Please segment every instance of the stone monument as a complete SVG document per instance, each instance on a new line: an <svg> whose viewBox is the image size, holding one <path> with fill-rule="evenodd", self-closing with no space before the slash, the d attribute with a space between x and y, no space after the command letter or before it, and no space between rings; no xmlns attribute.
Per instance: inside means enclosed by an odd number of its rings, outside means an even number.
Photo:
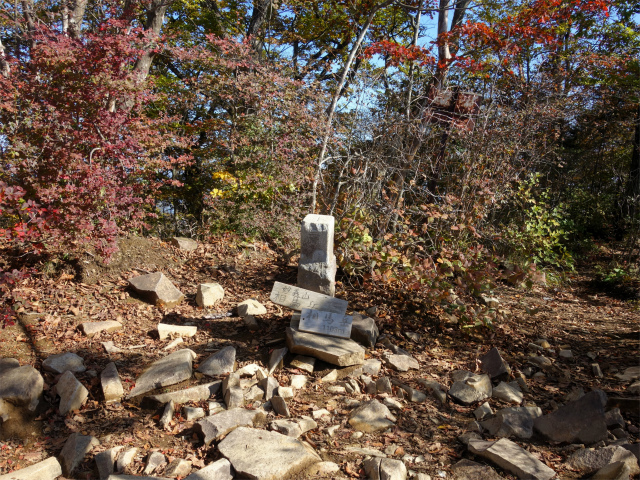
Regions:
<svg viewBox="0 0 640 480"><path fill-rule="evenodd" d="M336 257L333 252L335 219L331 216L325 215L308 214L304 219L301 226L301 249L297 281L298 287L331 296L335 296Z"/></svg>

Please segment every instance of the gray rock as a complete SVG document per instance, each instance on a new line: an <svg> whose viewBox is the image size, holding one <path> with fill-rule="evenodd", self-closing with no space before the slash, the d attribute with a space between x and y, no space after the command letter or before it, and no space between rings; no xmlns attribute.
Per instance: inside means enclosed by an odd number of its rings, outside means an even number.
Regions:
<svg viewBox="0 0 640 480"><path fill-rule="evenodd" d="M510 440L504 438L494 442L479 440L470 440L468 447L471 452L475 454L488 459L507 471L514 474L523 480L549 480L556 475L555 471L548 467L529 452L525 450Z"/></svg>
<svg viewBox="0 0 640 480"><path fill-rule="evenodd" d="M176 336L177 337L190 337L194 336L197 332L197 326L175 325L159 323L157 326L157 329L160 340L164 340L170 337Z"/></svg>
<svg viewBox="0 0 640 480"><path fill-rule="evenodd" d="M270 296L270 300L277 304L299 311L305 308L309 308L317 310L345 315L348 304L347 301L323 294L285 284L279 282L275 282Z"/></svg>
<svg viewBox="0 0 640 480"><path fill-rule="evenodd" d="M285 417L289 417L290 413L288 407L284 398L280 396L273 396L271 399L271 403L274 410L277 414Z"/></svg>
<svg viewBox="0 0 640 480"><path fill-rule="evenodd" d="M194 426L194 431L202 437L205 444L208 445L213 441L218 440L230 432L239 427L253 427L255 423L260 423L265 421L265 413L261 410L249 410L238 408L218 413L212 416L207 417L197 422Z"/></svg>
<svg viewBox="0 0 640 480"><path fill-rule="evenodd" d="M403 407L402 403L396 399L391 397L385 397L383 400L383 404L389 408L392 409L400 411Z"/></svg>
<svg viewBox="0 0 640 480"><path fill-rule="evenodd" d="M122 323L115 321L101 321L99 322L85 322L80 325L80 327L83 332L87 337L91 337L101 332L111 332L119 330L122 328Z"/></svg>
<svg viewBox="0 0 640 480"><path fill-rule="evenodd" d="M446 404L447 400L447 394L443 391L443 387L437 382L424 379L418 379L417 381L426 388L428 392L430 392L432 396L439 400L442 405Z"/></svg>
<svg viewBox="0 0 640 480"><path fill-rule="evenodd" d="M258 385L265 391L264 397L265 401L269 401L274 395L274 391L279 387L279 383L275 378L271 377L267 377L260 381Z"/></svg>
<svg viewBox="0 0 640 480"><path fill-rule="evenodd" d="M183 406L183 415L187 421L196 420L202 418L206 416L204 409L199 407L195 407Z"/></svg>
<svg viewBox="0 0 640 480"><path fill-rule="evenodd" d="M377 386L375 381L370 377L366 375L361 375L360 379L361 381L364 385L365 389L365 393L372 395L378 394L377 393Z"/></svg>
<svg viewBox="0 0 640 480"><path fill-rule="evenodd" d="M504 382L500 382L498 386L493 387L491 396L509 403L520 404L523 400L523 396L522 392L514 388L510 385Z"/></svg>
<svg viewBox="0 0 640 480"><path fill-rule="evenodd" d="M571 350L569 349L561 349L560 351L559 349L558 356L561 358L569 359L573 358L573 354Z"/></svg>
<svg viewBox="0 0 640 480"><path fill-rule="evenodd" d="M364 361L362 368L364 374L373 376L377 376L380 372L382 363L380 360L375 359L371 358L373 359L368 359Z"/></svg>
<svg viewBox="0 0 640 480"><path fill-rule="evenodd" d="M27 467L4 475L0 475L0 480L53 480L62 475L62 469L60 464L56 457L50 457L45 460Z"/></svg>
<svg viewBox="0 0 640 480"><path fill-rule="evenodd" d="M390 379L387 377L381 377L376 380L376 384L377 392L380 393L387 393L391 394L392 392L392 387Z"/></svg>
<svg viewBox="0 0 640 480"><path fill-rule="evenodd" d="M83 359L76 354L71 352L58 354L52 355L43 361L43 368L47 371L59 374L69 371L76 373L81 373L87 370L83 363Z"/></svg>
<svg viewBox="0 0 640 480"><path fill-rule="evenodd" d="M167 428L172 420L175 412L175 405L173 401L169 401L166 405L161 416L159 420L159 424L163 430Z"/></svg>
<svg viewBox="0 0 640 480"><path fill-rule="evenodd" d="M115 465L118 454L124 447L122 446L117 446L96 454L94 458L97 466L100 480L105 480L107 477L115 472Z"/></svg>
<svg viewBox="0 0 640 480"><path fill-rule="evenodd" d="M291 378L290 382L290 386L293 388L299 389L304 388L308 380L306 376L304 375L293 375Z"/></svg>
<svg viewBox="0 0 640 480"><path fill-rule="evenodd" d="M132 398L158 388L175 384L181 382L190 378L192 374L192 364L197 355L191 349L183 349L172 353L162 358L151 364L148 368L137 380L134 387L127 396L127 398Z"/></svg>
<svg viewBox="0 0 640 480"><path fill-rule="evenodd" d="M472 375L461 381L455 381L448 392L449 395L455 400L465 405L469 405L473 403L485 400L492 395L492 389L490 377L487 375Z"/></svg>
<svg viewBox="0 0 640 480"><path fill-rule="evenodd" d="M257 480L278 480L291 477L313 464L320 462L321 458L309 447L297 440L279 433L240 427L231 432L218 446L220 453L230 461L238 477L251 478Z"/></svg>
<svg viewBox="0 0 640 480"><path fill-rule="evenodd" d="M453 480L502 480L502 477L492 468L467 459L462 459L452 466Z"/></svg>
<svg viewBox="0 0 640 480"><path fill-rule="evenodd" d="M207 283L198 285L196 297L196 302L198 306L203 307L211 307L224 298L224 289L220 284L216 283Z"/></svg>
<svg viewBox="0 0 640 480"><path fill-rule="evenodd" d="M533 428L534 420L542 415L542 410L538 407L509 407L498 411L495 416L486 420L480 422L481 426L488 431L489 435L496 437L509 437L514 436L520 439L530 439L533 434Z"/></svg>
<svg viewBox="0 0 640 480"><path fill-rule="evenodd" d="M62 467L63 474L69 478L75 469L82 461L87 453L91 451L93 447L99 445L100 443L95 437L83 435L77 433L73 433L68 438L59 456L60 463Z"/></svg>
<svg viewBox="0 0 640 480"><path fill-rule="evenodd" d="M167 463L164 455L160 451L156 451L150 453L148 457L146 465L143 471L143 475L149 475L153 473L157 469L161 466L165 465Z"/></svg>
<svg viewBox="0 0 640 480"><path fill-rule="evenodd" d="M598 471L590 480L629 480L631 473L629 469L628 465L623 462L618 462L607 465Z"/></svg>
<svg viewBox="0 0 640 480"><path fill-rule="evenodd" d="M150 402L157 406L168 403L170 400L177 404L182 404L190 402L198 402L207 400L216 394L220 389L222 382L220 381L216 381L173 392L149 396L145 397L145 401Z"/></svg>
<svg viewBox="0 0 640 480"><path fill-rule="evenodd" d="M496 309L499 307L500 303L499 299L496 297L487 296L485 295L481 295L480 298L483 304L492 309Z"/></svg>
<svg viewBox="0 0 640 480"><path fill-rule="evenodd" d="M355 429L367 433L371 433L386 430L394 425L396 420L387 407L374 399L367 402L352 411L349 418L349 424Z"/></svg>
<svg viewBox="0 0 640 480"><path fill-rule="evenodd" d="M243 317L250 315L256 316L263 315L267 313L266 307L256 300L252 299L249 299L242 302L237 305L237 310L238 316Z"/></svg>
<svg viewBox="0 0 640 480"><path fill-rule="evenodd" d="M618 462L623 462L628 466L630 474L635 475L640 473L640 469L636 458L631 452L620 446L609 446L597 449L589 448L580 449L571 454L567 460L567 465L583 474L592 474L610 464Z"/></svg>
<svg viewBox="0 0 640 480"><path fill-rule="evenodd" d="M280 433L291 437L296 438L310 430L317 428L317 423L311 418L307 416L304 416L300 419L279 419L272 422L270 426L272 430L278 431Z"/></svg>
<svg viewBox="0 0 640 480"><path fill-rule="evenodd" d="M176 247L182 250L187 251L191 251L196 250L198 246L198 242L193 239L185 237L173 237L171 240L171 244Z"/></svg>
<svg viewBox="0 0 640 480"><path fill-rule="evenodd" d="M377 339L379 335L379 331L374 319L356 313L352 318L351 339L367 347L371 347L375 346Z"/></svg>
<svg viewBox="0 0 640 480"><path fill-rule="evenodd" d="M116 363L110 362L101 373L101 386L106 403L119 402L124 395L124 390L115 364Z"/></svg>
<svg viewBox="0 0 640 480"><path fill-rule="evenodd" d="M310 214L303 219L301 226L301 244L297 283L299 287L333 297L335 292L336 259L333 252L334 230L335 219L331 216Z"/></svg>
<svg viewBox="0 0 640 480"><path fill-rule="evenodd" d="M338 373L336 369L333 369L323 377L319 380L323 383L329 383L334 382L336 381L338 377Z"/></svg>
<svg viewBox="0 0 640 480"><path fill-rule="evenodd" d="M43 391L44 381L39 372L29 365L5 369L0 375L0 400L5 401L17 407L26 407L33 412L36 408Z"/></svg>
<svg viewBox="0 0 640 480"><path fill-rule="evenodd" d="M184 298L184 294L178 290L170 280L160 272L150 274L137 276L129 279L130 285L147 301L155 305L167 308L172 308L181 303Z"/></svg>
<svg viewBox="0 0 640 480"><path fill-rule="evenodd" d="M297 355L291 362L290 364L292 367L300 369L309 373L313 373L316 359L312 357L300 355Z"/></svg>
<svg viewBox="0 0 640 480"><path fill-rule="evenodd" d="M352 340L335 337L330 337L314 334L301 332L291 328L287 328L286 333L287 345L292 353L310 355L334 365L343 366L356 365L364 362L364 348Z"/></svg>
<svg viewBox="0 0 640 480"><path fill-rule="evenodd" d="M615 377L624 382L629 382L640 379L640 366L633 366L626 369L623 373L619 374L615 374Z"/></svg>
<svg viewBox="0 0 640 480"><path fill-rule="evenodd" d="M198 368L197 371L210 376L218 376L233 372L235 368L236 354L236 349L232 346L226 346L216 353L207 358Z"/></svg>
<svg viewBox="0 0 640 480"><path fill-rule="evenodd" d="M169 464L165 470L164 474L170 478L174 478L178 477L182 478L189 474L191 470L192 462L182 459L176 458Z"/></svg>
<svg viewBox="0 0 640 480"><path fill-rule="evenodd" d="M113 341L109 341L105 342L102 342L102 344L107 354L114 354L121 353L123 350L118 347L114 345Z"/></svg>
<svg viewBox="0 0 640 480"><path fill-rule="evenodd" d="M544 356L536 356L532 357L529 357L528 361L532 364L542 369L546 369L550 368L553 364L551 360Z"/></svg>
<svg viewBox="0 0 640 480"><path fill-rule="evenodd" d="M59 412L61 415L65 415L71 411L80 409L87 400L89 392L75 377L71 371L66 371L60 378L56 386L56 392L60 397Z"/></svg>
<svg viewBox="0 0 640 480"><path fill-rule="evenodd" d="M6 371L11 370L11 369L20 367L20 364L18 360L13 358L0 358L0 376Z"/></svg>
<svg viewBox="0 0 640 480"><path fill-rule="evenodd" d="M503 376L507 376L511 373L511 369L502 357L498 349L495 347L479 358L480 363L482 370L492 378Z"/></svg>
<svg viewBox="0 0 640 480"><path fill-rule="evenodd" d="M120 473L124 472L127 467L132 464L138 452L138 447L130 447L122 451L118 456L116 464L116 472Z"/></svg>
<svg viewBox="0 0 640 480"><path fill-rule="evenodd" d="M231 472L231 463L226 458L222 458L208 465L202 469L187 476L184 480L232 480L233 476Z"/></svg>
<svg viewBox="0 0 640 480"><path fill-rule="evenodd" d="M482 420L489 416L493 415L493 411L489 403L485 402L474 410L474 415L477 420Z"/></svg>
<svg viewBox="0 0 640 480"><path fill-rule="evenodd" d="M398 381L392 382L399 387L404 393L404 398L413 403L422 403L426 401L427 397L424 393L420 391L402 383Z"/></svg>
<svg viewBox="0 0 640 480"><path fill-rule="evenodd" d="M387 458L374 457L364 460L364 469L367 476L370 480L406 480L407 476L407 469L402 461Z"/></svg>
<svg viewBox="0 0 640 480"><path fill-rule="evenodd" d="M635 381L627 388L626 392L633 395L637 395L640 394L640 381Z"/></svg>
<svg viewBox="0 0 640 480"><path fill-rule="evenodd" d="M272 374L275 370L282 367L284 358L288 352L288 349L285 347L273 350L270 356L268 370L268 375Z"/></svg>
<svg viewBox="0 0 640 480"><path fill-rule="evenodd" d="M404 372L408 371L410 369L419 369L419 364L417 360L411 356L408 355L388 354L383 357L385 364L397 371Z"/></svg>
<svg viewBox="0 0 640 480"><path fill-rule="evenodd" d="M534 431L542 436L545 440L557 442L592 444L607 438L607 428L604 413L604 407L607 402L606 394L600 390L595 390L586 394L578 400L571 402L551 413L537 418L534 422Z"/></svg>
<svg viewBox="0 0 640 480"><path fill-rule="evenodd" d="M263 389L256 385L249 388L249 390L245 391L244 396L245 401L249 402L253 402L260 401L263 399L265 393Z"/></svg>
<svg viewBox="0 0 640 480"><path fill-rule="evenodd" d="M232 409L242 407L244 404L244 392L242 388L238 386L234 386L227 389L224 395L224 400L226 405L228 409Z"/></svg>

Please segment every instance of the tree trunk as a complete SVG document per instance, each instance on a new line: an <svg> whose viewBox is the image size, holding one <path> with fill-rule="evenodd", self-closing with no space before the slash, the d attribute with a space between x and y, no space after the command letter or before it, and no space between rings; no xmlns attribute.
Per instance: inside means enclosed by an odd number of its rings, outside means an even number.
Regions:
<svg viewBox="0 0 640 480"><path fill-rule="evenodd" d="M251 37L251 44L254 51L259 55L264 47L264 43L260 36L264 23L272 16L273 12L279 8L280 0L255 0L251 19L246 33L247 37Z"/></svg>

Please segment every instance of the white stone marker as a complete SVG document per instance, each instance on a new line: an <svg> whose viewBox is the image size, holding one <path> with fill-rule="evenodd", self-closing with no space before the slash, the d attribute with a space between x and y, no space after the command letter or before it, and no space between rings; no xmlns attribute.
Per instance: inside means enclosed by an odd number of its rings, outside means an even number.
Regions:
<svg viewBox="0 0 640 480"><path fill-rule="evenodd" d="M333 252L334 244L334 231L335 221L333 216L309 214L303 220L301 226L301 250L299 263L297 283L299 287L334 297L335 291L336 258Z"/></svg>
<svg viewBox="0 0 640 480"><path fill-rule="evenodd" d="M295 310L300 310L307 308L344 315L348 305L347 301L282 283L275 282L270 296L270 300L275 303Z"/></svg>
<svg viewBox="0 0 640 480"><path fill-rule="evenodd" d="M341 315L328 312L309 309L302 309L298 330L306 332L317 333L330 336L334 336L344 338L350 338L352 322L352 316Z"/></svg>

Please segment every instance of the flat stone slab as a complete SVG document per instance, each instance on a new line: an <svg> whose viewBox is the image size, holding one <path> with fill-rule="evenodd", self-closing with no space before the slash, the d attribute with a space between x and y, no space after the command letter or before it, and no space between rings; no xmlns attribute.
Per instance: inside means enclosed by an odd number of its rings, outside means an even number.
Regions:
<svg viewBox="0 0 640 480"><path fill-rule="evenodd" d="M89 392L75 377L70 371L66 371L60 378L56 386L56 392L60 397L59 412L61 415L65 415L71 411L80 409L87 399Z"/></svg>
<svg viewBox="0 0 640 480"><path fill-rule="evenodd" d="M164 274L160 272L134 277L129 280L130 285L142 296L149 302L155 305L167 308L171 308L182 302L184 296Z"/></svg>
<svg viewBox="0 0 640 480"><path fill-rule="evenodd" d="M194 431L202 437L205 444L209 445L212 441L216 441L239 427L252 427L256 423L264 422L266 418L264 410L251 410L240 408L233 408L205 418L197 422L194 426Z"/></svg>
<svg viewBox="0 0 640 480"><path fill-rule="evenodd" d="M233 372L235 368L236 350L234 346L227 346L209 357L199 365L197 371L210 376L218 376Z"/></svg>
<svg viewBox="0 0 640 480"><path fill-rule="evenodd" d="M197 241L193 239L185 237L173 237L171 240L171 244L176 247L182 250L188 251L192 251L197 249L198 245Z"/></svg>
<svg viewBox="0 0 640 480"><path fill-rule="evenodd" d="M275 282L269 299L274 303L296 310L302 310L303 308L314 309L338 314L345 315L347 310L348 302L344 300L278 282Z"/></svg>
<svg viewBox="0 0 640 480"><path fill-rule="evenodd" d="M157 406L165 404L171 401L177 404L183 404L189 402L198 402L207 400L216 394L220 389L222 381L216 381L214 382L208 383L185 389L162 394L152 395L145 397L145 402L151 402Z"/></svg>
<svg viewBox="0 0 640 480"><path fill-rule="evenodd" d="M339 366L347 366L361 364L364 362L365 349L361 346L352 340L334 337L330 337L309 333L305 333L289 327L286 330L286 339L289 350L293 353L312 356L331 364Z"/></svg>
<svg viewBox="0 0 640 480"><path fill-rule="evenodd" d="M132 398L158 388L175 384L181 382L190 378L192 374L192 364L197 355L191 349L181 349L151 364L147 370L138 378L133 389L128 393L127 398Z"/></svg>
<svg viewBox="0 0 640 480"><path fill-rule="evenodd" d="M160 340L165 340L171 336L182 337L191 337L197 334L197 326L191 326L175 325L159 323L157 326L157 328Z"/></svg>
<svg viewBox="0 0 640 480"><path fill-rule="evenodd" d="M592 444L607 438L607 427L604 413L604 408L607 402L606 394L600 390L593 390L577 400L566 404L554 412L537 418L534 422L534 431L540 435L546 440L561 443L577 443Z"/></svg>
<svg viewBox="0 0 640 480"><path fill-rule="evenodd" d="M217 446L220 453L229 460L235 470L238 477L259 480L278 480L289 478L313 464L321 462L321 458L312 449L296 439L278 433L243 427L239 427L232 432Z"/></svg>
<svg viewBox="0 0 640 480"><path fill-rule="evenodd" d="M514 474L523 480L549 480L555 476L556 472L547 466L533 455L508 439L504 438L494 442L481 440L471 439L468 446L469 450L475 454L488 459L505 470Z"/></svg>
<svg viewBox="0 0 640 480"><path fill-rule="evenodd" d="M392 368L397 371L404 372L408 371L410 369L419 369L419 364L417 360L411 356L407 355L397 354L386 354L383 358L386 364Z"/></svg>
<svg viewBox="0 0 640 480"><path fill-rule="evenodd" d="M0 374L0 399L18 407L25 406L31 411L35 410L43 391L44 381L40 373L30 365L25 365L20 367L7 369Z"/></svg>
<svg viewBox="0 0 640 480"><path fill-rule="evenodd" d="M56 457L50 457L45 460L27 467L4 475L0 475L0 480L53 480L62 475L62 468Z"/></svg>
<svg viewBox="0 0 640 480"><path fill-rule="evenodd" d="M43 368L47 371L58 374L64 373L66 371L70 371L74 373L81 373L87 370L85 366L84 367L83 359L76 354L71 352L56 354L50 356L43 361Z"/></svg>
<svg viewBox="0 0 640 480"><path fill-rule="evenodd" d="M184 480L232 480L233 476L231 472L231 463L225 457L210 464L198 471L187 476Z"/></svg>
<svg viewBox="0 0 640 480"><path fill-rule="evenodd" d="M300 369L309 373L313 373L316 359L313 357L301 355L297 355L290 363L290 366Z"/></svg>
<svg viewBox="0 0 640 480"><path fill-rule="evenodd" d="M111 332L119 330L122 328L122 323L115 321L101 321L99 322L85 322L80 325L80 327L83 332L87 337L91 337L101 332Z"/></svg>
<svg viewBox="0 0 640 480"><path fill-rule="evenodd" d="M392 415L389 409L384 405L375 399L369 401L352 411L348 423L355 429L367 433L371 433L386 430L395 425L396 417Z"/></svg>
<svg viewBox="0 0 640 480"><path fill-rule="evenodd" d="M108 476L115 473L115 466L118 454L125 446L117 446L99 453L94 456L95 462L98 469L99 478L102 480L106 479Z"/></svg>
<svg viewBox="0 0 640 480"><path fill-rule="evenodd" d="M301 331L343 338L350 338L353 319L351 316L343 315L311 309L304 308L301 312L298 329Z"/></svg>
<svg viewBox="0 0 640 480"><path fill-rule="evenodd" d="M388 458L372 457L373 458L366 459L363 464L368 479L402 480L407 479L407 469L402 461Z"/></svg>

